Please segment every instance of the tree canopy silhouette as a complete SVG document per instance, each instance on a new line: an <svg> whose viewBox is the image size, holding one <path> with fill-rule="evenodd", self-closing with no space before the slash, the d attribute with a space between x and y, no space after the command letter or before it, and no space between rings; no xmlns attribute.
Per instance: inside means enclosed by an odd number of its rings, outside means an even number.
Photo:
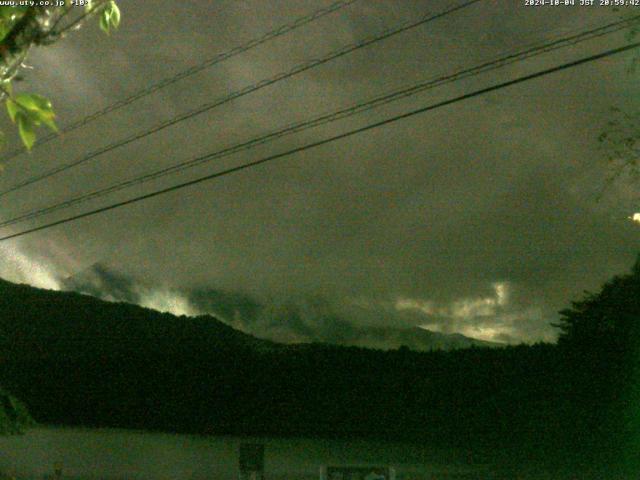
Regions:
<svg viewBox="0 0 640 480"><path fill-rule="evenodd" d="M609 342L613 342L619 345L631 339L632 330L636 327L640 312L640 255L629 274L617 276L606 283L597 294L587 292L584 299L572 302L572 307L561 311L562 317L558 325L562 332L558 340L559 345L587 345L591 348Z"/></svg>
<svg viewBox="0 0 640 480"><path fill-rule="evenodd" d="M576 416L587 417L583 424L593 438L599 435L599 443L622 454L625 462L637 461L637 454L632 454L640 445L640 368L640 255L629 274L617 276L605 283L598 293L586 293L583 299L573 302L571 307L560 312L561 318L557 326L561 331L558 344L566 363L568 381L574 382L573 394L576 407Z"/></svg>

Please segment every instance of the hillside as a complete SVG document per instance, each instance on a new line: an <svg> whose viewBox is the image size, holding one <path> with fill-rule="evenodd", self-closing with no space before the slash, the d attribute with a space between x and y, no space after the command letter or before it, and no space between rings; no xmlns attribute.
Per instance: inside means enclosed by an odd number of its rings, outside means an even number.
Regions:
<svg viewBox="0 0 640 480"><path fill-rule="evenodd" d="M129 304L108 302L77 293L48 291L0 280L0 383L25 402L39 422L96 426L118 426L189 432L366 435L395 432L396 436L421 434L425 420L434 425L450 415L433 392L448 392L462 408L474 395L458 396L456 390L482 389L501 378L486 368L475 365L465 373L474 379L463 378L461 371L473 356L484 355L483 350L468 350L467 359L455 366L450 358L407 351L379 351L322 344L282 345L241 333L210 316L178 317Z"/></svg>
<svg viewBox="0 0 640 480"><path fill-rule="evenodd" d="M322 343L380 349L396 349L404 346L417 351L450 350L459 348L501 346L501 344L470 338L460 334L449 334L432 331L414 326L425 322L425 317L418 312L399 311L374 305L364 308L337 309L325 299L316 296L279 299L258 299L246 293L212 288L193 288L162 293L166 296L176 299L190 311L212 316L237 330L250 334L256 337L283 343ZM65 290L80 292L105 300L139 304L149 303L149 299L164 296L150 285L97 263L59 281Z"/></svg>
<svg viewBox="0 0 640 480"><path fill-rule="evenodd" d="M497 348L472 348L449 351L418 352L405 348L387 351L316 343L284 345L256 338L235 330L210 316L178 317L128 304L108 302L76 293L47 291L0 280L0 385L26 405L36 421L47 424L116 427L203 434L401 438L477 448L547 461L549 455L562 452L561 461L582 461L583 450L574 446L586 433L598 430L601 416L593 414L602 395L578 379L589 376L583 361L575 364L560 347L545 344Z"/></svg>
<svg viewBox="0 0 640 480"><path fill-rule="evenodd" d="M272 348L276 344L266 340L261 340L233 329L211 316L181 317L155 311L131 304L108 302L86 295L70 292L60 292L35 288L0 280L0 340L2 347L2 355L14 358L26 357L30 359L55 357L61 355L68 359L88 355L120 355L145 350L175 354L181 352L212 350L219 351Z"/></svg>

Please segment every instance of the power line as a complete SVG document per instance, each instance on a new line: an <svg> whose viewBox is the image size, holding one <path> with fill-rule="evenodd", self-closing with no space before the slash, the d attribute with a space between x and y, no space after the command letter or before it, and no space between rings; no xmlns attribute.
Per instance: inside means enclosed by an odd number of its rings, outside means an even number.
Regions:
<svg viewBox="0 0 640 480"><path fill-rule="evenodd" d="M152 192L52 222L16 233L0 237L0 242L15 238L111 210L135 203L221 177L269 162L346 138L439 108L518 84L587 63L625 52L640 47L640 41L625 46L613 49L540 71L487 87L443 101L423 107L336 135L251 162Z"/></svg>
<svg viewBox="0 0 640 480"><path fill-rule="evenodd" d="M352 44L348 45L321 58L309 61L295 67L287 72L283 72L234 92L225 97L212 102L204 104L194 110L181 114L161 123L150 129L97 149L74 161L54 168L46 172L29 178L5 190L0 192L0 197L85 163L101 155L123 146L129 144L208 111L266 87L299 74L365 47L369 46L394 36L430 22L482 1L483 0L471 0L438 13L405 23L376 35Z"/></svg>
<svg viewBox="0 0 640 480"><path fill-rule="evenodd" d="M217 55L202 62L179 72L173 76L167 77L120 100L77 121L66 126L56 133L52 133L36 141L33 148L43 145L63 134L71 132L92 122L97 119L132 103L204 70L293 31L352 4L359 0L340 0L324 8L319 9L307 15L300 17L265 34ZM25 152L24 148L17 148L3 157L1 161L6 162Z"/></svg>
<svg viewBox="0 0 640 480"><path fill-rule="evenodd" d="M302 122L295 123L278 130L197 158L182 162L87 193L44 208L35 209L17 216L0 222L1 228L32 219L93 200L121 190L145 183L162 177L180 172L196 166L265 144L274 140L318 126L340 120L422 92L426 90L503 67L526 59L589 40L617 32L630 26L640 19L639 15L628 19L615 22L570 36L561 37L553 41L538 45L447 75L434 78L390 92L328 114L324 114Z"/></svg>

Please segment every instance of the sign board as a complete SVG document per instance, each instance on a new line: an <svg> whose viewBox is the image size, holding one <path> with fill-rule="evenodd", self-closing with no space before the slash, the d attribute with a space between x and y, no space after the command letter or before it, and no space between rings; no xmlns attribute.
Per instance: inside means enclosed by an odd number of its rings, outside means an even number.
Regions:
<svg viewBox="0 0 640 480"><path fill-rule="evenodd" d="M320 480L395 480L395 470L389 467L375 466L327 466L321 468L320 475Z"/></svg>
<svg viewBox="0 0 640 480"><path fill-rule="evenodd" d="M240 444L239 461L239 468L241 473L249 473L253 472L264 473L264 451L265 449L264 444Z"/></svg>

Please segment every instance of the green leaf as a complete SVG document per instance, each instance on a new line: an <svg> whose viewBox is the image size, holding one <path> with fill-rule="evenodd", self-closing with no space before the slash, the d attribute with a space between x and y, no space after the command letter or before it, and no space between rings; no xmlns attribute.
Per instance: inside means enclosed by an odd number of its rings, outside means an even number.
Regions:
<svg viewBox="0 0 640 480"><path fill-rule="evenodd" d="M115 1L110 1L105 7L101 13L99 23L100 27L105 33L109 34L112 28L117 29L120 23L121 15L119 8Z"/></svg>
<svg viewBox="0 0 640 480"><path fill-rule="evenodd" d="M16 115L19 109L18 105L12 100L11 99L7 99L6 101L6 105L9 116L12 122L15 123L16 121Z"/></svg>
<svg viewBox="0 0 640 480"><path fill-rule="evenodd" d="M36 137L34 129L43 124L52 130L57 132L58 128L54 121L55 117L51 102L46 98L37 94L20 93L12 98L6 99L7 110L12 122L17 123L20 136L24 145L30 150L35 142Z"/></svg>
<svg viewBox="0 0 640 480"><path fill-rule="evenodd" d="M21 93L16 95L15 95L14 99L16 103L25 108L34 112L53 113L52 106L51 102L46 98L40 95L36 94L31 94Z"/></svg>
<svg viewBox="0 0 640 480"><path fill-rule="evenodd" d="M110 25L109 14L106 10L101 13L100 17L99 24L100 29L104 31L107 34L111 33L110 32Z"/></svg>
<svg viewBox="0 0 640 480"><path fill-rule="evenodd" d="M54 121L54 117L48 118L46 117L42 117L42 123L43 123L50 129L55 132L58 132L58 128Z"/></svg>
<svg viewBox="0 0 640 480"><path fill-rule="evenodd" d="M24 145L29 151L33 147L36 137L34 130L34 125L30 118L25 115L19 114L17 117L17 122L20 136Z"/></svg>
<svg viewBox="0 0 640 480"><path fill-rule="evenodd" d="M111 14L111 16L110 16L112 28L116 29L119 27L121 18L121 14L120 10L115 1L110 2Z"/></svg>
<svg viewBox="0 0 640 480"><path fill-rule="evenodd" d="M40 95L22 93L15 96L13 100L21 109L21 113L28 117L33 125L38 126L43 123L54 131L58 131L57 127L54 121L55 117L55 113L53 111L51 102L46 98Z"/></svg>

